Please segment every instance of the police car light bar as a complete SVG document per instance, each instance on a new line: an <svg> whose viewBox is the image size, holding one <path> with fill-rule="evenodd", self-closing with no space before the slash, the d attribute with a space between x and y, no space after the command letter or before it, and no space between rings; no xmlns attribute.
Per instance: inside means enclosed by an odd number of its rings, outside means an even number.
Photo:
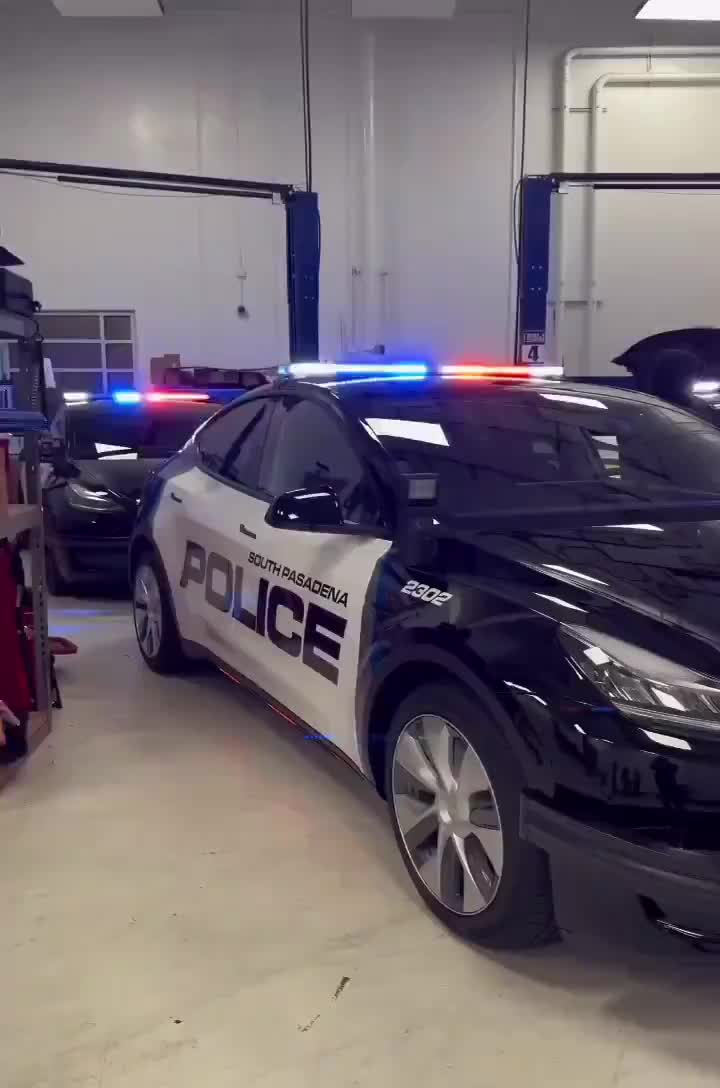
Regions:
<svg viewBox="0 0 720 1088"><path fill-rule="evenodd" d="M352 363L318 362L295 363L281 369L280 374L294 378L334 377L340 375L360 377L378 375L391 375L411 377L424 377L429 373L430 367L428 363L423 361L384 362L362 362Z"/></svg>
<svg viewBox="0 0 720 1088"><path fill-rule="evenodd" d="M564 373L562 366L541 365L537 366L507 365L477 364L467 363L465 364L448 364L440 367L440 372L443 376L454 377L476 377L521 379L562 377Z"/></svg>
<svg viewBox="0 0 720 1088"><path fill-rule="evenodd" d="M312 361L290 364L278 369L281 376L299 379L351 377L392 376L411 378L422 378L434 373L444 377L493 378L502 378L523 380L555 378L562 377L564 372L562 366L539 365L535 366L519 365L498 365L483 363L456 363L437 366L427 361L413 360L379 362L358 360L357 362L319 362Z"/></svg>
<svg viewBox="0 0 720 1088"><path fill-rule="evenodd" d="M197 392L168 392L156 390L144 394L135 390L116 390L111 395L112 400L118 405L128 405L139 404L143 402L151 403L180 402L207 402L211 399L209 393ZM63 397L65 404L88 404L93 401L107 399L107 394L92 394L85 392L64 392Z"/></svg>

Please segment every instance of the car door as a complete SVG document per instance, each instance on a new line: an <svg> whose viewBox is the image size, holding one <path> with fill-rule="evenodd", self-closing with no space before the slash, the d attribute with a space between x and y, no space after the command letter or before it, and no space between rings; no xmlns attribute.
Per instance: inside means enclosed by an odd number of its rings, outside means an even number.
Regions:
<svg viewBox="0 0 720 1088"><path fill-rule="evenodd" d="M268 503L257 494L257 483L261 451L273 404L268 398L250 398L230 407L207 424L195 439L195 456L169 482L154 524L154 534L161 551L172 590L178 623L182 637L207 649L218 659L252 678L253 638L246 638L249 632L236 604L242 578L253 542L248 526L263 520Z"/></svg>
<svg viewBox="0 0 720 1088"><path fill-rule="evenodd" d="M362 623L369 589L377 566L390 547L377 489L341 420L330 408L313 398L295 394L279 397L268 436L259 479L260 490L271 498L302 488L331 487L338 497L347 526L346 531L316 532L279 529L258 523L253 562L268 584L264 618L264 653L259 664L258 683L297 715L359 764L355 709Z"/></svg>

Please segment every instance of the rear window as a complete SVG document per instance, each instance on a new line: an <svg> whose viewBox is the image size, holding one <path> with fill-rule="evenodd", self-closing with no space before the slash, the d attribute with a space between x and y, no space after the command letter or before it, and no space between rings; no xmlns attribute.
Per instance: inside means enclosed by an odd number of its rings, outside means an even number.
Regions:
<svg viewBox="0 0 720 1088"><path fill-rule="evenodd" d="M154 409L130 407L98 410L96 407L69 409L66 418L66 437L69 455L79 460L102 459L160 459L169 457L180 449L200 425L215 412L209 406L187 405L161 405Z"/></svg>
<svg viewBox="0 0 720 1088"><path fill-rule="evenodd" d="M650 503L705 497L720 500L720 430L688 413L647 400L634 401L604 395L592 388L587 394L549 387L545 390L512 393L492 390L463 392L459 385L456 392L448 390L400 399L382 397L363 405L362 415L404 473L438 473L440 505L457 512L483 512L487 510L577 508L589 503L622 504L633 498Z"/></svg>

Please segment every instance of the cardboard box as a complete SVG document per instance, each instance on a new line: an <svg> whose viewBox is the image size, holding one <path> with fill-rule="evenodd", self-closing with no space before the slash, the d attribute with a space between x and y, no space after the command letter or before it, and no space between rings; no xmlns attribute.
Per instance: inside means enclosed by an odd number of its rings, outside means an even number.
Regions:
<svg viewBox="0 0 720 1088"><path fill-rule="evenodd" d="M152 385L159 386L166 384L165 374L168 370L181 368L181 358L179 354L164 354L166 355L151 358L150 363L150 380Z"/></svg>

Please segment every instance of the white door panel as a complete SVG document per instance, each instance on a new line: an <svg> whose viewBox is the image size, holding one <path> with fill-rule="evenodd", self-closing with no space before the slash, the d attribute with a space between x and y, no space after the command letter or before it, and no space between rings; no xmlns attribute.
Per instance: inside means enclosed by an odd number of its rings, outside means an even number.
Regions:
<svg viewBox="0 0 720 1088"><path fill-rule="evenodd" d="M252 541L240 532L241 525L261 523L267 509L267 504L219 481L196 467L169 482L154 522L154 535L162 554L173 595L181 637L201 644L249 678L254 679L253 654L258 652L253 642L242 637L248 628L233 618L237 583L236 569L244 570Z"/></svg>
<svg viewBox="0 0 720 1088"><path fill-rule="evenodd" d="M355 703L363 612L370 582L377 564L391 546L388 541L351 535L315 533L273 529L264 525L250 556L251 568L258 576L249 578L249 586L257 586L261 578L268 584L263 647L257 682L323 736L328 738L355 762L360 763L355 716ZM257 589L251 599L257 601Z"/></svg>
<svg viewBox="0 0 720 1088"><path fill-rule="evenodd" d="M362 621L369 586L378 563L389 549L389 542L377 538L273 529L264 522L268 504L220 482L195 467L168 482L154 519L154 537L161 553L173 596L181 637L198 643L267 692L359 764L355 709ZM257 535L254 540L240 532L240 525Z"/></svg>

